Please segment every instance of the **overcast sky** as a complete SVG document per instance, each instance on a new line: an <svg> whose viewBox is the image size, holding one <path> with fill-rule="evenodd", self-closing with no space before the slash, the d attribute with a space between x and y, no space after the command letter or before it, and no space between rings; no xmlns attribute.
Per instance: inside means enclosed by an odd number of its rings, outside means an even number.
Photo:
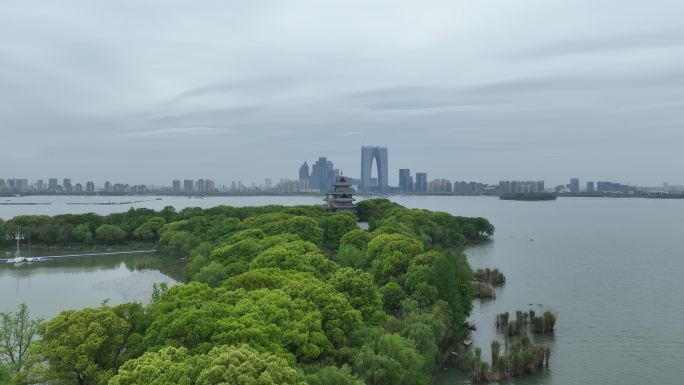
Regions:
<svg viewBox="0 0 684 385"><path fill-rule="evenodd" d="M514 0L495 0L193 1L65 1L3 1L0 13L0 177L70 178L81 181L170 184L171 179L210 177L220 184L235 180L262 183L264 178L296 178L299 165L325 155L349 176L360 176L360 146L377 143L389 147L390 184L396 184L398 167L427 172L429 177L495 182L502 179L544 178L548 185L565 182L574 175L584 180L612 180L639 184L684 183L684 3L680 0Z"/></svg>

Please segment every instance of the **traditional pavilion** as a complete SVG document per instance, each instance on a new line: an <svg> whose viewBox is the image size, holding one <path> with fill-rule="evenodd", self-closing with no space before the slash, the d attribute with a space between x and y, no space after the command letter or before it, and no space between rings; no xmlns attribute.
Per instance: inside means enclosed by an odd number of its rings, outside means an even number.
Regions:
<svg viewBox="0 0 684 385"><path fill-rule="evenodd" d="M332 191L327 192L324 201L326 202L323 206L327 212L338 212L345 211L356 212L353 195L357 192L351 187L351 184L346 176L337 176L334 184L333 185Z"/></svg>

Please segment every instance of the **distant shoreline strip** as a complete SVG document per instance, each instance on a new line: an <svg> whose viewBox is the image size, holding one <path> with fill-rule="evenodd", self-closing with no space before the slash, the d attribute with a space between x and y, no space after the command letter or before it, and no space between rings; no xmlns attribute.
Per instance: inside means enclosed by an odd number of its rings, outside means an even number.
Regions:
<svg viewBox="0 0 684 385"><path fill-rule="evenodd" d="M155 253L158 251L155 249L148 250L123 251L115 252L95 253L73 254L69 255L47 256L40 256L40 258L52 259L67 258L71 258L93 256L104 256L117 255L132 254L151 253ZM0 259L0 260L5 262L9 259Z"/></svg>

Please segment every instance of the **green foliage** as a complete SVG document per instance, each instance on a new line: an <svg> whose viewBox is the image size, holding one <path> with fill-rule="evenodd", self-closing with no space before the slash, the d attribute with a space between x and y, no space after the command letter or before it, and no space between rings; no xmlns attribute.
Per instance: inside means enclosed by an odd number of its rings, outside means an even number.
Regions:
<svg viewBox="0 0 684 385"><path fill-rule="evenodd" d="M30 319L28 305L21 303L15 313L5 312L0 312L0 364L8 373L13 372L17 372L23 368L27 360L29 351L29 347L36 334L38 326L41 320L37 319Z"/></svg>
<svg viewBox="0 0 684 385"><path fill-rule="evenodd" d="M112 308L108 307L88 308L76 311L64 311L51 320L41 324L38 329L39 340L33 342L30 358L30 367L19 376L21 380L31 383L51 382L67 378L75 379L78 385L103 384L111 377L122 362L133 327Z"/></svg>
<svg viewBox="0 0 684 385"><path fill-rule="evenodd" d="M441 252L431 251L416 257L411 263L405 278L405 285L412 297L419 302L422 306L426 306L438 300L446 301L453 317L454 324L460 324L472 308L472 302L473 290L471 285L472 277L472 272L463 253L459 252Z"/></svg>
<svg viewBox="0 0 684 385"><path fill-rule="evenodd" d="M12 372L9 367L9 366L0 362L0 385L8 385L13 384L11 381L12 376Z"/></svg>
<svg viewBox="0 0 684 385"><path fill-rule="evenodd" d="M345 211L344 213L339 213L327 214L319 220L320 226L323 230L323 246L332 250L336 250L339 248L341 239L344 235L353 230L358 229L357 221L354 215Z"/></svg>
<svg viewBox="0 0 684 385"><path fill-rule="evenodd" d="M427 309L421 308L417 302L408 298L401 303L402 309L403 319L401 331L401 335L415 342L416 351L422 355L425 366L424 370L428 372L433 368L439 357L440 347L448 344L449 328L451 324L451 317L446 302L438 302Z"/></svg>
<svg viewBox="0 0 684 385"><path fill-rule="evenodd" d="M397 208L401 208L401 206L386 199L371 199L367 200L363 200L357 204L357 215L360 221L370 222L371 229L375 228L374 224L378 221L387 216L390 210Z"/></svg>
<svg viewBox="0 0 684 385"><path fill-rule="evenodd" d="M279 354L290 352L302 360L313 360L332 349L332 345L325 335L322 325L323 316L306 301L299 299L294 299L282 290L272 290L262 289L250 291L243 290L214 292L209 287L195 286L192 291L193 307L168 307L167 298L172 298L179 290L170 289L155 306L162 312L149 327L145 336L145 344L154 350L166 346L183 346L197 353L207 353L213 345L247 343L263 351L277 352ZM187 303L187 297L181 301Z"/></svg>
<svg viewBox="0 0 684 385"><path fill-rule="evenodd" d="M352 246L359 250L365 251L368 243L372 238L370 232L356 228L348 232L343 235L340 241L340 246Z"/></svg>
<svg viewBox="0 0 684 385"><path fill-rule="evenodd" d="M330 278L328 282L340 293L344 294L353 307L361 312L364 321L370 324L379 324L386 316L383 312L383 304L380 292L374 283L371 275L361 270L350 268L342 268L335 272Z"/></svg>
<svg viewBox="0 0 684 385"><path fill-rule="evenodd" d="M362 268L368 268L370 265L370 261L366 256L366 251L367 245L371 238L371 234L368 232L357 228L346 233L340 240L340 244L336 258L336 261L343 266Z"/></svg>
<svg viewBox="0 0 684 385"><path fill-rule="evenodd" d="M150 305L132 304L64 312L38 328L39 340L32 342L28 359L16 376L20 383L62 383L127 385L188 384L272 384L325 385L426 384L441 349L449 344L471 308L473 276L464 255L451 249L490 238L494 228L485 219L456 217L443 213L407 209L387 200L367 200L359 203L359 219L369 221L372 232L359 230L354 216L348 213L327 214L318 206L295 206L187 208L177 212L170 206L159 212L140 208L103 217L92 214L57 216L24 216L0 223L0 235L17 230L29 230L40 243L94 242L111 244L133 241L157 242L158 249L190 257L186 272L189 282L171 287L154 285ZM472 361L477 368L484 368L485 363Z"/></svg>
<svg viewBox="0 0 684 385"><path fill-rule="evenodd" d="M371 271L376 282L383 284L390 280L390 278L400 279L406 271L412 258L423 251L423 245L414 238L406 235L398 234L382 234L373 238L369 243L367 249L368 256L371 260Z"/></svg>
<svg viewBox="0 0 684 385"><path fill-rule="evenodd" d="M88 225L84 224L80 224L73 229L72 234L72 239L76 242L87 244L91 244L95 241L92 233Z"/></svg>
<svg viewBox="0 0 684 385"><path fill-rule="evenodd" d="M415 351L412 341L399 335L382 332L377 332L367 337L368 341L364 343L355 358L353 366L355 373L364 380L367 385L383 385L387 384L406 385L423 384L427 382L427 375L422 371L424 364L422 357Z"/></svg>
<svg viewBox="0 0 684 385"><path fill-rule="evenodd" d="M98 227L95 232L95 238L98 243L109 245L122 243L126 237L126 232L117 226L105 224Z"/></svg>
<svg viewBox="0 0 684 385"><path fill-rule="evenodd" d="M387 234L406 233L411 234L424 241L426 245L439 246L445 248L459 247L469 243L478 243L488 239L494 234L494 228L485 218L469 218L452 216L446 213L414 209L407 209L387 200L367 200L359 203L357 214L360 220L368 221L371 229L375 232Z"/></svg>
<svg viewBox="0 0 684 385"><path fill-rule="evenodd" d="M504 274L497 269L493 269L487 268L483 269L479 268L473 274L473 280L480 282L489 283L493 285L500 285L505 283L505 278Z"/></svg>
<svg viewBox="0 0 684 385"><path fill-rule="evenodd" d="M327 277L338 267L335 263L322 254L316 245L312 243L304 241L295 241L286 243L272 247L261 253L250 262L250 268L278 268L286 270L293 270L311 273L320 277Z"/></svg>
<svg viewBox="0 0 684 385"><path fill-rule="evenodd" d="M403 288L396 282L393 281L386 284L379 289L382 296L383 305L385 310L389 313L393 314L397 314L401 307L401 302L406 298L406 294Z"/></svg>
<svg viewBox="0 0 684 385"><path fill-rule="evenodd" d="M222 346L212 349L206 357L207 363L198 377L196 385L211 385L220 384L243 385L305 385L299 381L299 374L297 370L289 365L287 361L279 356L267 353L261 353L245 344L240 346Z"/></svg>
<svg viewBox="0 0 684 385"><path fill-rule="evenodd" d="M353 308L347 297L336 291L334 287L310 274L276 269L255 269L226 281L223 288L234 290L241 288L246 290L271 289L281 289L293 299L307 301L312 309L316 309L322 316L322 326L329 341L338 348L346 343L348 334L361 325L361 314Z"/></svg>
<svg viewBox="0 0 684 385"><path fill-rule="evenodd" d="M147 352L142 356L134 360L127 361L119 370L116 376L110 379L108 385L168 385L172 384L185 385L194 385L202 369L206 364L206 358L202 356L191 356L186 348L167 347L156 352Z"/></svg>
<svg viewBox="0 0 684 385"><path fill-rule="evenodd" d="M186 231L173 231L164 233L159 242L159 247L168 252L175 253L187 256L200 244L200 239L191 233Z"/></svg>
<svg viewBox="0 0 684 385"><path fill-rule="evenodd" d="M349 366L343 365L342 367L330 366L326 366L322 368L314 373L307 376L305 381L309 385L365 385L365 383L357 377L353 375Z"/></svg>
<svg viewBox="0 0 684 385"><path fill-rule="evenodd" d="M281 228L279 233L286 233L298 235L304 241L317 245L322 243L323 237L323 231L319 226L316 220L302 216L296 216L287 220L282 228Z"/></svg>
<svg viewBox="0 0 684 385"><path fill-rule="evenodd" d="M149 219L142 224L133 231L133 236L138 239L146 241L156 241L166 220L162 217L154 217Z"/></svg>
<svg viewBox="0 0 684 385"><path fill-rule="evenodd" d="M208 354L191 355L187 349L183 348L166 347L156 352L149 352L137 359L129 361L121 367L117 374L109 381L109 385L167 385L171 384L188 385L209 385L220 384L243 385L261 385L300 384L298 371L294 368L283 358L272 354L262 353L246 345L236 346L228 346L224 345L212 349Z"/></svg>
<svg viewBox="0 0 684 385"><path fill-rule="evenodd" d="M157 283L153 283L153 286L151 300L153 302L157 302L161 299L161 295L167 291L168 291L168 286L166 282L162 282L158 285Z"/></svg>

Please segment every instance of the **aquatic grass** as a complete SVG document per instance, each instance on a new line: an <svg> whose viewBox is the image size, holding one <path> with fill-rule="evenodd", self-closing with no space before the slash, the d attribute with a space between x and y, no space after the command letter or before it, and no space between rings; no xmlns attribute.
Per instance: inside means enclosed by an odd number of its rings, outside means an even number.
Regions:
<svg viewBox="0 0 684 385"><path fill-rule="evenodd" d="M491 342L491 358L492 366L496 365L499 358L500 353L500 349L501 347L499 342L495 340Z"/></svg>
<svg viewBox="0 0 684 385"><path fill-rule="evenodd" d="M500 285L504 283L506 279L503 273L496 269L484 268L486 269L478 268L473 274L473 279L478 282L487 283L494 285Z"/></svg>

